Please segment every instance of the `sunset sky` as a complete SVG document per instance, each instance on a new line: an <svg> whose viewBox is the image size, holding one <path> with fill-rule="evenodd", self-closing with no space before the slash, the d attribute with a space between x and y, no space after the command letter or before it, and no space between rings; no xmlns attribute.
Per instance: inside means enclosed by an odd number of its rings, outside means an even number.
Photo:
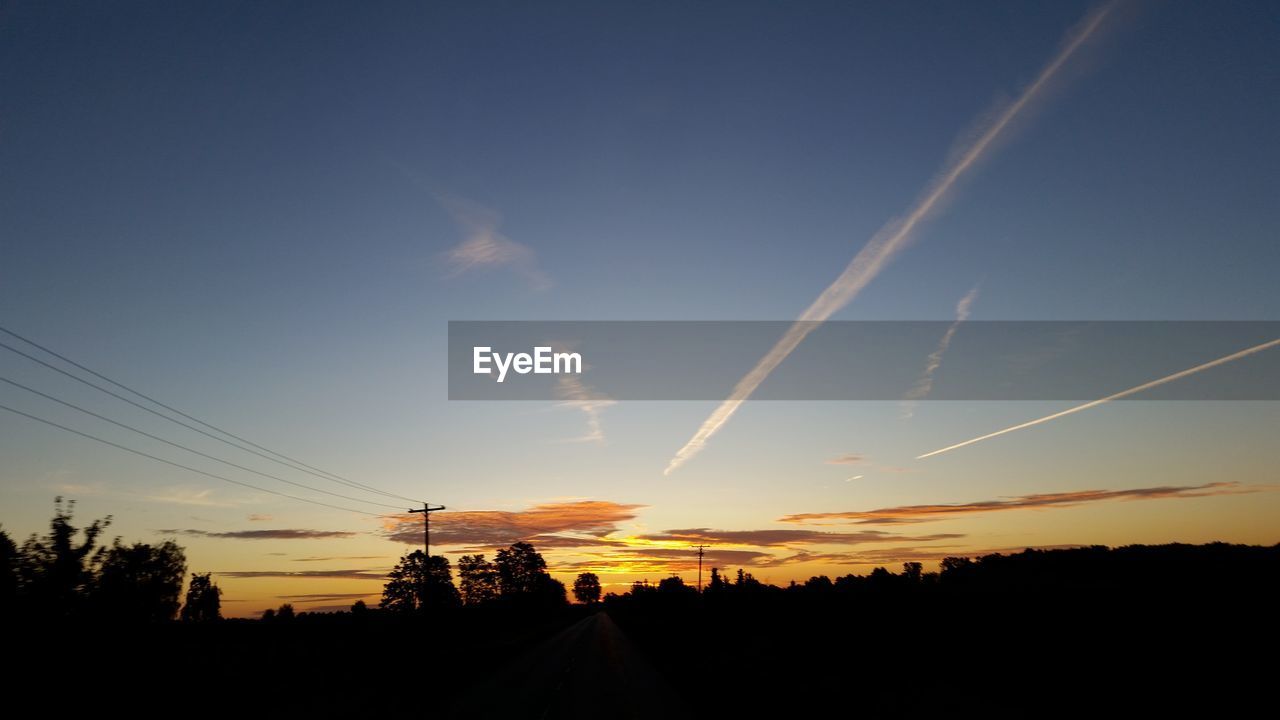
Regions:
<svg viewBox="0 0 1280 720"><path fill-rule="evenodd" d="M1277 7L1261 3L779 2L244 4L16 2L0 6L0 325L190 415L314 467L396 495L449 506L432 517L433 548L455 558L530 538L562 581L590 569L614 592L638 578L696 577L695 544L708 544L707 563L778 583L957 555L1074 544L1279 542L1280 402L1118 401L922 460L918 455L1073 407L1080 402L929 402L927 388L893 402L745 402L694 452L683 451L723 406L718 402L471 402L447 400L448 320L797 320L863 250L921 210L919 220L856 290L823 311L830 320L1280 320L1280 31ZM408 502L325 480L216 442L0 348L0 377L244 467L357 499L337 498L212 461L0 382L0 404L195 469L364 513L303 503L173 467L0 410L0 525L18 541L46 527L57 495L76 500L81 521L113 514L111 533L129 541L179 540L192 571L216 573L227 615L251 615L286 601L308 611L376 601L386 570L421 542L421 515L401 515ZM919 357L920 376L945 380L945 354ZM2 332L0 342L103 384Z"/></svg>

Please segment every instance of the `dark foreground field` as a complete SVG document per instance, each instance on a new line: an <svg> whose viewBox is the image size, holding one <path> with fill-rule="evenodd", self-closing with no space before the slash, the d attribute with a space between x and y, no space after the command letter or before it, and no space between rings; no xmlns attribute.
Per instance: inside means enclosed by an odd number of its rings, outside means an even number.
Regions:
<svg viewBox="0 0 1280 720"><path fill-rule="evenodd" d="M204 625L174 623L147 628L13 627L6 634L8 696L54 715L119 710L136 717L198 713L202 716L566 718L606 717L937 716L958 712L1033 717L1059 713L1114 714L1191 713L1225 717L1272 713L1278 632L1276 548L1192 549L1170 554L1038 557L951 569L947 581L891 575L830 583L818 581L786 590L742 582L702 594L648 590L610 598L602 607L524 612L501 608L463 608L425 618L397 618L378 613L303 616L287 622L226 621Z"/></svg>

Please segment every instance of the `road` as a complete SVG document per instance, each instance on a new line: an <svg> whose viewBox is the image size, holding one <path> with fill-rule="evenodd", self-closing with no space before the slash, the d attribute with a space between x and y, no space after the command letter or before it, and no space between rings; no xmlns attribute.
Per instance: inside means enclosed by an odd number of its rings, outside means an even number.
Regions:
<svg viewBox="0 0 1280 720"><path fill-rule="evenodd" d="M539 720L572 720L603 717L618 718L680 718L686 715L684 706L654 669L638 655L626 637L605 612L598 612L572 625L508 665L492 677L473 686L466 697L457 698L449 718L527 718Z"/></svg>

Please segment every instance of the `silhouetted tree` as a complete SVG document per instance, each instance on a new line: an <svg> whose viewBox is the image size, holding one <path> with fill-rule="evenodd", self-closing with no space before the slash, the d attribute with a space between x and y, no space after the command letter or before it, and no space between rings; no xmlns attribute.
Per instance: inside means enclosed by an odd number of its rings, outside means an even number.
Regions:
<svg viewBox="0 0 1280 720"><path fill-rule="evenodd" d="M367 605L363 599L354 602L350 610L353 616L360 617L364 617L369 613Z"/></svg>
<svg viewBox="0 0 1280 720"><path fill-rule="evenodd" d="M829 577L823 575L811 577L803 585L803 589L812 592L822 592L831 591L834 587L832 582Z"/></svg>
<svg viewBox="0 0 1280 720"><path fill-rule="evenodd" d="M967 557L945 557L940 564L939 582L951 586L957 586L966 584L973 580L977 571L977 564Z"/></svg>
<svg viewBox="0 0 1280 720"><path fill-rule="evenodd" d="M16 602L18 587L18 550L16 545L5 531L0 527L0 615L10 615Z"/></svg>
<svg viewBox="0 0 1280 720"><path fill-rule="evenodd" d="M498 551L495 562L498 573L500 594L507 597L533 595L538 589L538 584L542 576L546 576L546 562L530 543L518 542L506 549Z"/></svg>
<svg viewBox="0 0 1280 720"><path fill-rule="evenodd" d="M875 567L867 577L865 583L866 587L875 592L887 592L896 588L899 578L884 567Z"/></svg>
<svg viewBox="0 0 1280 720"><path fill-rule="evenodd" d="M449 561L443 556L431 556L428 560L421 550L404 555L389 576L389 581L385 584L381 604L382 608L399 612L410 612L431 607L452 607L459 604L458 591L453 584Z"/></svg>
<svg viewBox="0 0 1280 720"><path fill-rule="evenodd" d="M672 594L692 592L696 592L696 590L686 585L681 577L677 575L672 575L661 580L658 584L658 591L661 593L668 593Z"/></svg>
<svg viewBox="0 0 1280 720"><path fill-rule="evenodd" d="M498 551L494 564L497 570L500 598L505 602L547 607L567 604L567 596L564 584L547 574L545 561L532 545L524 542L517 542L506 549Z"/></svg>
<svg viewBox="0 0 1280 720"><path fill-rule="evenodd" d="M718 568L712 567L710 575L710 580L706 589L707 592L721 592L727 589L728 584L719 572Z"/></svg>
<svg viewBox="0 0 1280 720"><path fill-rule="evenodd" d="M459 582L461 595L464 602L469 605L476 605L491 601L498 597L499 587L499 579L498 572L494 564L487 561L482 554L460 556L458 562Z"/></svg>
<svg viewBox="0 0 1280 720"><path fill-rule="evenodd" d="M538 606L545 607L560 607L568 604L566 588L564 583L544 573L538 577L535 583L534 597Z"/></svg>
<svg viewBox="0 0 1280 720"><path fill-rule="evenodd" d="M276 621L291 621L295 619L295 612L291 603L284 603L275 612L274 616Z"/></svg>
<svg viewBox="0 0 1280 720"><path fill-rule="evenodd" d="M735 581L732 586L735 591L749 591L761 589L764 586L750 574L740 568L737 572Z"/></svg>
<svg viewBox="0 0 1280 720"><path fill-rule="evenodd" d="M594 604L599 601L601 594L601 586L597 575L589 572L585 572L578 575L573 586L573 593L575 598L580 602L588 604Z"/></svg>
<svg viewBox="0 0 1280 720"><path fill-rule="evenodd" d="M904 562L902 577L911 584L915 584L920 582L923 574L923 565L919 562Z"/></svg>
<svg viewBox="0 0 1280 720"><path fill-rule="evenodd" d="M95 521L81 531L72 524L74 501L66 502L65 509L61 496L55 499L55 514L48 533L43 536L31 535L23 545L19 555L18 571L20 591L35 613L48 616L66 615L79 610L93 583L93 566L106 550L96 544L98 537L110 524L111 516ZM77 545L76 536L82 532L83 540Z"/></svg>
<svg viewBox="0 0 1280 720"><path fill-rule="evenodd" d="M193 574L189 586L185 603L181 611L181 620L191 622L207 622L221 619L220 608L220 601L221 589L211 581L211 572L202 574Z"/></svg>
<svg viewBox="0 0 1280 720"><path fill-rule="evenodd" d="M166 541L158 546L140 543L129 546L123 545L117 539L101 558L91 598L96 612L113 619L132 622L153 622L173 620L180 606L179 600L186 571L185 555L182 548L172 541Z"/></svg>
<svg viewBox="0 0 1280 720"><path fill-rule="evenodd" d="M264 610L261 617L261 621L269 622L274 621L276 617L276 613L274 609L270 608Z"/></svg>

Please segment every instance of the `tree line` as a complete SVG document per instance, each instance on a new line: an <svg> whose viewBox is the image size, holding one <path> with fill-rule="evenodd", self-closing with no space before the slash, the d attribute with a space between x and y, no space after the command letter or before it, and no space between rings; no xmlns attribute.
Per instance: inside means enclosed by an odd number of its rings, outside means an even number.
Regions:
<svg viewBox="0 0 1280 720"><path fill-rule="evenodd" d="M1012 553L991 553L975 557L952 556L943 558L937 571L926 572L921 562L904 562L899 573L878 566L865 575L849 574L832 578L824 574L778 586L763 582L741 568L730 578L714 567L701 595L676 574L651 584L647 579L635 582L629 592L604 598L611 608L624 605L678 604L680 598L700 598L707 608L775 599L800 602L822 599L855 598L871 601L879 599L933 598L1054 596L1058 598L1087 595L1126 598L1218 595L1280 598L1280 547L1216 543L1197 545L1176 543L1160 545L1100 546L1024 550Z"/></svg>
<svg viewBox="0 0 1280 720"><path fill-rule="evenodd" d="M96 520L81 528L74 525L74 502L55 498L55 513L45 534L32 534L19 546L0 526L0 616L42 619L109 619L113 621L145 623L168 621L180 617L183 621L200 622L220 619L221 592L208 573L192 575L188 584L185 550L174 542L125 544L117 537L107 544L102 539L112 520L111 516ZM184 600L181 594L184 584L188 587Z"/></svg>
<svg viewBox="0 0 1280 720"><path fill-rule="evenodd" d="M399 613L410 613L429 609L468 606L516 606L530 608L552 608L565 606L568 602L565 585L548 574L546 561L533 545L526 542L516 542L507 548L498 550L492 562L482 554L462 555L457 562L458 584L454 584L452 567L447 557L436 555L427 558L423 551L414 551L403 556L391 572L383 591L380 608ZM600 585L597 575L583 572L575 581L572 593L581 602L590 603L600 600Z"/></svg>
<svg viewBox="0 0 1280 720"><path fill-rule="evenodd" d="M1118 592L1124 595L1250 591L1251 595L1276 597L1280 580L1280 545L1268 547L1212 543L1203 545L1095 546L943 558L937 572L925 572L921 562L905 562L900 573L879 566L866 575L816 576L781 587L760 581L741 568L731 578L714 567L702 592L674 574L655 583L639 580L626 593L603 596L598 576L587 571L578 575L571 588L575 600L588 606L603 602L612 609L698 602L709 607L776 598L805 598L1000 595ZM103 540L113 520L110 516L76 527L73 502L58 498L47 533L33 534L19 545L0 526L0 616L42 619L92 618L141 623L175 620L199 622L221 619L221 592L209 572L188 574L184 549L171 540L155 544ZM532 544L518 541L487 559L484 554L461 555L455 568L446 557L415 551L403 555L389 574L378 606L389 615L407 616L435 609L477 607L553 609L568 605L567 587L549 574L546 561ZM266 620L290 620L296 616L292 605L287 604L263 613ZM362 600L351 607L352 615L371 612Z"/></svg>

